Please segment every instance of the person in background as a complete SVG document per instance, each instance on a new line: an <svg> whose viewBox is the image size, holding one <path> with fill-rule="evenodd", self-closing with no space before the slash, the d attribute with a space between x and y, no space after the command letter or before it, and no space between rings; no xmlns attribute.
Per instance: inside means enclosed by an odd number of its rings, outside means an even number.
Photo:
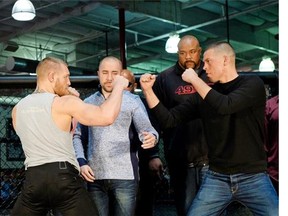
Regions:
<svg viewBox="0 0 288 216"><path fill-rule="evenodd" d="M263 81L257 76L239 76L236 69L236 58L234 50L230 44L226 42L218 42L209 46L204 53L204 67L208 78L214 85L210 86L200 79L195 71L191 68L187 69L182 75L182 79L192 84L194 89L198 92L198 96L187 99L187 101L169 110L165 108L154 93L152 88L156 76L149 74L142 75L140 79L141 86L149 107L157 117L162 126L172 127L191 118L197 118L201 115L207 140L209 154L209 169L206 173L200 188L189 209L187 215L190 216L218 215L233 201L239 201L250 209L254 215L273 216L278 214L278 207L279 199L267 173L266 174L267 164L266 155L264 149L264 116L266 97L265 89Z"/></svg>
<svg viewBox="0 0 288 216"><path fill-rule="evenodd" d="M136 152L131 152L131 148L129 136L129 130L132 122L142 143L141 148L146 149L154 147L158 141L158 134L151 124L146 110L139 96L135 95L128 91L124 91L120 112L114 123L106 127L88 127L82 124L78 124L74 133L73 140L74 146L82 175L87 182L87 188L93 198L100 216L117 215L130 216L134 215L138 182L138 160ZM99 90L84 100L87 104L101 105L109 98L113 89L112 82L122 72L122 63L117 57L109 56L103 59L99 65L98 75L100 84ZM87 151L84 150L85 146L87 146Z"/></svg>
<svg viewBox="0 0 288 216"><path fill-rule="evenodd" d="M201 180L208 168L207 145L203 129L202 121L199 119L194 119L177 127L163 130L163 140L165 152L165 156L169 170L171 186L174 191L174 195L177 212L178 215L186 215L187 211L193 200L198 190L201 183ZM153 89L155 93L164 106L170 109L181 103L197 93L190 83L182 80L181 76L186 69L193 68L201 79L208 83L205 71L203 68L204 63L200 60L202 50L197 38L191 35L187 35L182 37L178 44L178 60L175 65L162 72L157 77Z"/></svg>
<svg viewBox="0 0 288 216"><path fill-rule="evenodd" d="M77 97L78 92L70 86L69 72L67 64L63 61L56 58L48 57L40 61L36 69L37 77L37 86L35 91L18 102L12 110L12 122L15 130L20 139L26 158L24 162L25 168L25 179L20 196L18 198L11 212L11 216L28 215L46 215L52 208L58 211L63 215L97 215L97 211L94 203L84 186L84 182L79 174L79 168L72 143L71 123L73 117L83 124L93 126L106 126L113 123L119 113L122 100L123 89L127 87L128 82L124 77L120 76L115 77L113 84L113 91L110 98L99 106L87 104Z"/></svg>
<svg viewBox="0 0 288 216"><path fill-rule="evenodd" d="M159 149L158 145L150 149L145 150L139 147L141 142L138 138L134 125L131 125L131 135L130 133L131 146L136 149L133 151L138 151L139 165L139 182L138 193L137 197L135 215L138 216L152 216L154 207L155 195L155 186L156 182L162 178L163 170L163 166L162 162L159 157ZM121 71L121 75L125 77L131 84L127 89L129 91L133 94L137 86L134 74L129 70L125 69ZM153 126L159 133L160 129L158 128L157 123L149 114L149 108L148 111L148 115ZM146 100L141 98L145 106Z"/></svg>
<svg viewBox="0 0 288 216"><path fill-rule="evenodd" d="M266 104L265 119L265 150L267 154L268 162L268 173L275 189L278 195L279 193L279 95L277 95L267 100Z"/></svg>

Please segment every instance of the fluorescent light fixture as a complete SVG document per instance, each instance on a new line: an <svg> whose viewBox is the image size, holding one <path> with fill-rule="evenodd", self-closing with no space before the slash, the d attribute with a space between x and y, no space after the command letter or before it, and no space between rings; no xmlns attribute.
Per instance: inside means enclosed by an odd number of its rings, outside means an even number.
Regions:
<svg viewBox="0 0 288 216"><path fill-rule="evenodd" d="M174 32L172 33L171 33L166 43L165 48L166 52L171 53L177 53L178 51L178 44L180 40L179 36L180 35L175 32Z"/></svg>
<svg viewBox="0 0 288 216"><path fill-rule="evenodd" d="M31 1L29 0L17 0L14 5L12 11L12 16L15 20L22 21L26 21L33 20L36 15L35 9Z"/></svg>
<svg viewBox="0 0 288 216"><path fill-rule="evenodd" d="M273 72L275 70L275 66L273 62L270 57L264 56L262 59L262 60L259 65L259 71L262 72Z"/></svg>

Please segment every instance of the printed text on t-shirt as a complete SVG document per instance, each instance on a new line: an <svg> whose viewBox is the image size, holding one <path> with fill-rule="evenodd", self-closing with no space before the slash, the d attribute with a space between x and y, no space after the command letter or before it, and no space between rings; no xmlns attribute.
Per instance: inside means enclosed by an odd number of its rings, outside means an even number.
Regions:
<svg viewBox="0 0 288 216"><path fill-rule="evenodd" d="M192 85L187 85L183 86L178 86L176 90L175 91L176 94L179 95L188 94L192 94L196 92L196 91L193 87Z"/></svg>

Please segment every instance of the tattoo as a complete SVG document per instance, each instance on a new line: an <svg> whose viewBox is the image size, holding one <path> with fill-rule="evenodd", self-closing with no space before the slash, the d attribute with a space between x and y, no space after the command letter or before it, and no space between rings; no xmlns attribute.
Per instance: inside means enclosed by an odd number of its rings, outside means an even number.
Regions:
<svg viewBox="0 0 288 216"><path fill-rule="evenodd" d="M45 93L46 91L45 90L36 88L34 92L32 92L36 94L37 93Z"/></svg>

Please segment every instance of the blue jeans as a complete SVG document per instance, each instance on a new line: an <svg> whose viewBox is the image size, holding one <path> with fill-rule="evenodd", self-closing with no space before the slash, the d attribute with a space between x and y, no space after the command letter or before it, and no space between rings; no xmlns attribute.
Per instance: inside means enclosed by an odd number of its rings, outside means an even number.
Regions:
<svg viewBox="0 0 288 216"><path fill-rule="evenodd" d="M90 192L98 210L99 216L130 216L134 215L136 200L137 189L138 185L135 180L125 180L110 179L106 180L96 180L92 183L88 183L87 187L89 192Z"/></svg>
<svg viewBox="0 0 288 216"><path fill-rule="evenodd" d="M188 211L188 215L193 216L219 215L231 202L236 200L249 208L254 215L273 216L278 215L278 197L269 178L268 174L264 173L248 174L239 174L227 175L208 170L205 176L201 186L193 202Z"/></svg>

